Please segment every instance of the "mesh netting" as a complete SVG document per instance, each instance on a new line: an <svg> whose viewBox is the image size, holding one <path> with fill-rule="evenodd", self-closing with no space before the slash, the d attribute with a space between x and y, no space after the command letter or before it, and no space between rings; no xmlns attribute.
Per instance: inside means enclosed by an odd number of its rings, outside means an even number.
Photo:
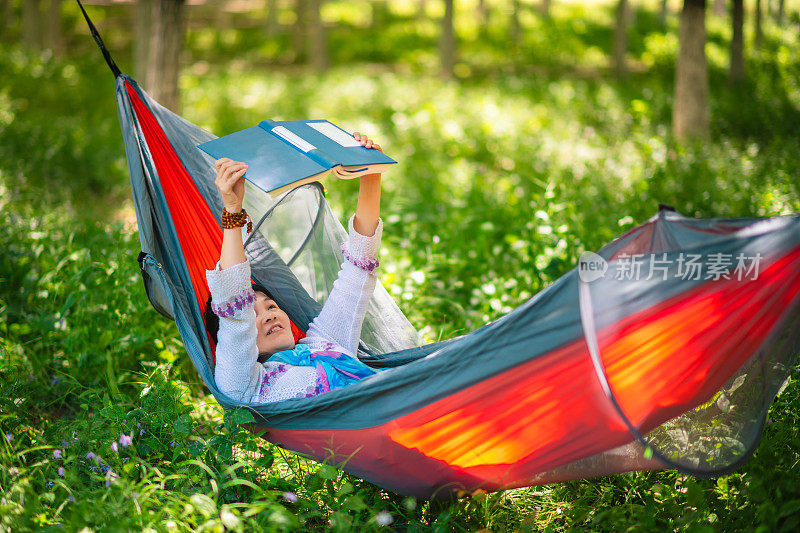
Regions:
<svg viewBox="0 0 800 533"><path fill-rule="evenodd" d="M321 186L317 183L303 186L274 199L260 189L247 182L245 201L245 207L256 222L254 229L256 235L248 240L246 250L254 249L253 255L257 255L259 236L265 238L271 247L289 268L305 291L320 305L324 304L338 275L343 259L340 246L347 238L346 230L333 213L324 198ZM422 345L421 338L379 281L369 302L362 330L360 350L365 354L380 354L397 351ZM269 278L264 283L269 289Z"/></svg>
<svg viewBox="0 0 800 533"><path fill-rule="evenodd" d="M767 408L790 373L800 347L800 314L797 303L798 277L796 250L787 252L782 230L790 220L717 222L715 228L688 227L696 222L682 221L678 215L669 215L676 222L668 222L665 215L655 220L652 228L643 227L638 237L608 249L608 270L600 278L582 280L580 303L595 368L609 398L652 453L668 465L698 475L723 473L739 466L755 448L762 429ZM675 416L665 422L653 414L665 404ZM694 228L695 236L688 247L686 238ZM712 236L716 241L712 249L706 245Z"/></svg>

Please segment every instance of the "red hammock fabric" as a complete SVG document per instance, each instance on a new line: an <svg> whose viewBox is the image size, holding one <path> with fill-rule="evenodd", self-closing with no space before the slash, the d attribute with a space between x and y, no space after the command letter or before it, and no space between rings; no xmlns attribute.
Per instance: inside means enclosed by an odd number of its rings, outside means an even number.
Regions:
<svg viewBox="0 0 800 533"><path fill-rule="evenodd" d="M174 224L200 309L204 309L209 293L204 271L214 268L220 255L223 231L177 155L156 119L139 97L135 89L126 81L126 89L140 124L159 178ZM292 322L291 328L296 342L306 335Z"/></svg>
<svg viewBox="0 0 800 533"><path fill-rule="evenodd" d="M632 435L599 386L585 342L580 339L379 426L349 430L297 430L269 428L271 440L290 449L313 454L324 448L333 462L346 462L350 471L389 485L402 477L406 492L422 494L431 487L457 482L491 491L523 486L531 483L580 478L593 473L587 468L561 473L554 479L536 481L535 476L631 442ZM747 361L765 341L800 291L800 247L766 260L770 265L753 282L718 279L659 303L598 332L600 347L609 381L626 415L643 434L669 419L708 401ZM634 464L604 465L605 472L648 468L647 460ZM393 465L385 471L375 466L386 462ZM654 459L649 468L661 468Z"/></svg>

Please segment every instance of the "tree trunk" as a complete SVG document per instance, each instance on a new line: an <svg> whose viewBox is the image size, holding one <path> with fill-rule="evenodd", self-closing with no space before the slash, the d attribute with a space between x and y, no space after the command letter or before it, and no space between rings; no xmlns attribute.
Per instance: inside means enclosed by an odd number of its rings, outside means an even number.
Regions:
<svg viewBox="0 0 800 533"><path fill-rule="evenodd" d="M146 89L150 95L165 107L176 113L180 113L180 102L178 89L178 79L180 64L180 59L185 31L184 8L185 0L156 0L151 3L152 8L149 19L149 34L148 57L146 65Z"/></svg>
<svg viewBox="0 0 800 533"><path fill-rule="evenodd" d="M440 41L441 69L441 75L444 77L451 77L455 63L455 35L453 23L454 5L453 0L445 0L445 12L442 21L442 27Z"/></svg>
<svg viewBox="0 0 800 533"><path fill-rule="evenodd" d="M785 5L785 0L779 0L778 3L778 7L776 19L779 26L782 26L784 21Z"/></svg>
<svg viewBox="0 0 800 533"><path fill-rule="evenodd" d="M719 17L724 17L726 14L726 0L715 0L714 7L714 14Z"/></svg>
<svg viewBox="0 0 800 533"><path fill-rule="evenodd" d="M0 40L4 41L8 41L11 27L13 25L11 4L10 0L0 0L0 20L4 21L0 27Z"/></svg>
<svg viewBox="0 0 800 533"><path fill-rule="evenodd" d="M294 52L296 62L305 62L307 57L305 52L306 34L306 22L307 0L295 0L295 8L296 18L293 26L292 39L292 45Z"/></svg>
<svg viewBox="0 0 800 533"><path fill-rule="evenodd" d="M733 14L732 18L733 30L730 48L730 58L729 81L732 85L739 84L744 80L745 76L744 47L743 31L744 11L743 0L733 0Z"/></svg>
<svg viewBox="0 0 800 533"><path fill-rule="evenodd" d="M484 37L488 34L489 16L489 12L488 8L486 4L486 0L478 0L477 8L476 9L476 13L478 20L479 32L480 36Z"/></svg>
<svg viewBox="0 0 800 533"><path fill-rule="evenodd" d="M427 18L427 0L418 0L417 7L417 11L416 15L418 20L423 20Z"/></svg>
<svg viewBox="0 0 800 533"><path fill-rule="evenodd" d="M373 29L382 28L386 27L389 16L388 0L373 0L370 2L371 8L371 14L370 27Z"/></svg>
<svg viewBox="0 0 800 533"><path fill-rule="evenodd" d="M49 6L47 20L46 47L51 49L55 55L60 57L64 55L65 50L64 43L64 38L62 28L62 0L49 0Z"/></svg>
<svg viewBox="0 0 800 533"><path fill-rule="evenodd" d="M150 43L150 35L151 19L155 3L155 0L137 0L135 7L135 18L134 25L135 35L133 55L133 60L134 76L143 87L149 87L149 81L147 77L149 73L148 63L150 55L149 51Z"/></svg>
<svg viewBox="0 0 800 533"><path fill-rule="evenodd" d="M709 128L709 92L708 69L705 51L706 38L705 19L706 0L684 0L680 23L680 48L676 72L676 80L673 113L673 133L679 139L707 137Z"/></svg>
<svg viewBox="0 0 800 533"><path fill-rule="evenodd" d="M519 20L519 15L521 10L520 1L518 0L512 0L512 11L510 15L509 37L511 42L515 44L519 44L521 33L521 28Z"/></svg>
<svg viewBox="0 0 800 533"><path fill-rule="evenodd" d="M549 0L541 0L540 9L542 15L546 18L550 16L550 7L551 1Z"/></svg>
<svg viewBox="0 0 800 533"><path fill-rule="evenodd" d="M271 39L277 36L279 32L278 14L277 5L277 0L267 0L267 15L265 23L265 33L267 38Z"/></svg>
<svg viewBox="0 0 800 533"><path fill-rule="evenodd" d="M41 50L43 43L42 38L44 31L42 24L43 17L41 11L40 0L26 0L22 2L22 25L21 38L23 45L32 50Z"/></svg>
<svg viewBox="0 0 800 533"><path fill-rule="evenodd" d="M616 11L616 24L614 37L613 66L618 77L624 77L627 73L626 55L627 47L627 30L629 14L629 7L628 0L618 0Z"/></svg>
<svg viewBox="0 0 800 533"><path fill-rule="evenodd" d="M320 10L324 0L309 0L308 5L308 34L307 49L309 52L311 64L319 72L325 71L329 65L327 45L324 28L322 22Z"/></svg>
<svg viewBox="0 0 800 533"><path fill-rule="evenodd" d="M668 0L661 0L661 7L659 17L659 21L662 28L666 27L666 21L669 11Z"/></svg>
<svg viewBox="0 0 800 533"><path fill-rule="evenodd" d="M208 2L209 6L215 10L213 22L213 26L216 30L215 35L215 46L219 49L223 49L227 47L226 31L234 27L233 17L229 9L229 5L230 0L216 0L212 2Z"/></svg>
<svg viewBox="0 0 800 533"><path fill-rule="evenodd" d="M760 49L763 43L762 13L762 4L761 0L756 0L755 8L754 25L755 41L754 45L756 49Z"/></svg>

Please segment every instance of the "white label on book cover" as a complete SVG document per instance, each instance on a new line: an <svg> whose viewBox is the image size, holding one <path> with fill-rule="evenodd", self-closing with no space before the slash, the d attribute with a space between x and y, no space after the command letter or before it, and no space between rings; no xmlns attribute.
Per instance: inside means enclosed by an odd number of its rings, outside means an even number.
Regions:
<svg viewBox="0 0 800 533"><path fill-rule="evenodd" d="M329 122L307 122L306 124L344 147L354 147L361 146L360 142L356 141L355 138L346 132Z"/></svg>
<svg viewBox="0 0 800 533"><path fill-rule="evenodd" d="M271 131L304 152L308 152L317 148L316 147L283 126L276 126Z"/></svg>

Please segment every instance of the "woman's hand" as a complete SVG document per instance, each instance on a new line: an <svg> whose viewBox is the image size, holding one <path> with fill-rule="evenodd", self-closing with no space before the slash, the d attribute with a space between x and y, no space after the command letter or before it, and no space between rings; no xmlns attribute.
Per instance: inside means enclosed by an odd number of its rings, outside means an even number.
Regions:
<svg viewBox="0 0 800 533"><path fill-rule="evenodd" d="M358 132L354 132L353 135L356 140L360 142L363 147L368 148L373 148L378 150L382 152L381 147L376 143L375 143L365 135Z"/></svg>
<svg viewBox="0 0 800 533"><path fill-rule="evenodd" d="M215 183L222 196L225 209L230 213L241 213L245 187L243 176L249 165L226 158L222 158L215 161L217 176ZM246 257L244 251L241 231L237 228L224 230L220 258L220 268L225 269L245 261Z"/></svg>
<svg viewBox="0 0 800 533"><path fill-rule="evenodd" d="M247 164L226 158L222 158L215 161L215 165L217 172L217 176L215 183L221 194L225 208L230 213L241 213L245 187L243 176L248 168Z"/></svg>
<svg viewBox="0 0 800 533"><path fill-rule="evenodd" d="M376 149L382 152L382 148L376 143L365 135L358 132L354 132L353 135L356 140L360 142L363 147L367 148ZM375 173L371 174L366 174L361 177L362 183L365 181L374 181L379 178L380 178L381 174L379 173Z"/></svg>

